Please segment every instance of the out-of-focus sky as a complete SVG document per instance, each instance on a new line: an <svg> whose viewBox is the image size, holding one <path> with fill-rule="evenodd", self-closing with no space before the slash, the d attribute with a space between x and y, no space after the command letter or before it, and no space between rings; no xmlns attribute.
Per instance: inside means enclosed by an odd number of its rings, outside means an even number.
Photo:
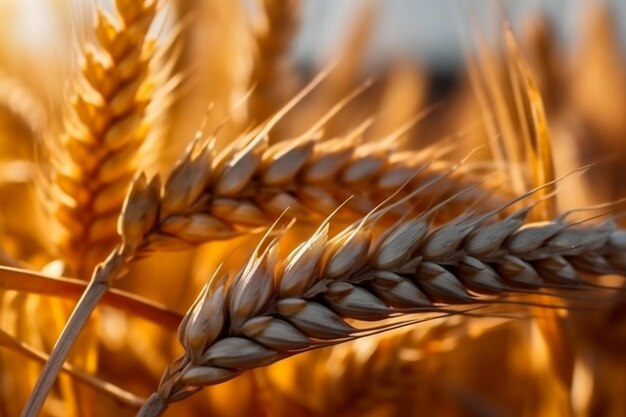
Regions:
<svg viewBox="0 0 626 417"><path fill-rule="evenodd" d="M504 5L515 27L537 11L543 11L551 18L558 35L569 43L576 40L583 19L589 5L603 1L611 6L620 32L620 37L626 44L626 0L377 0L371 0L377 7L368 56L369 64L400 56L413 58L432 67L455 67L462 58L461 25L471 22L470 14L485 26L499 21L495 12L498 5ZM294 46L294 58L301 63L324 62L345 36L360 9L368 0L302 0L303 5L301 27ZM79 7L93 2L106 3L112 0L0 0L0 26L3 22L2 15L10 12L12 22L8 22L16 27L21 39L21 45L45 50L56 47L59 41L54 35L54 23L50 16L62 3L69 2ZM251 2L256 0L241 0Z"/></svg>
<svg viewBox="0 0 626 417"><path fill-rule="evenodd" d="M603 0L379 0L369 58L378 60L398 56L412 56L434 67L455 65L462 58L460 22L469 23L471 13L484 25L498 21L495 12L499 4L504 5L515 27L528 17L540 11L545 12L554 24L558 35L568 43L575 41L589 6ZM350 23L357 14L364 0L304 0L303 25L295 47L296 58L301 61L318 61L331 54L337 43L350 28ZM612 9L614 17L618 23L621 39L626 42L626 0L605 0Z"/></svg>

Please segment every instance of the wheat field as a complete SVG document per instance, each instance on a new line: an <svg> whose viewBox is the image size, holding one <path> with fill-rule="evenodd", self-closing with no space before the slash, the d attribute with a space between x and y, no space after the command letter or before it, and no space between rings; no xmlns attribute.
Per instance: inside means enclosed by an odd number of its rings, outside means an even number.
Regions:
<svg viewBox="0 0 626 417"><path fill-rule="evenodd" d="M218 1L142 0L0 2L0 417L209 416L215 417L430 416L626 416L626 231L624 220L626 138L626 60L611 7L589 3L571 45L565 45L549 19L539 13L516 22L498 6L492 31L480 23L468 2L459 2L458 41L465 53L462 66L445 83L435 68L408 56L367 63L368 51L384 2L363 2L329 58L305 65L294 58L294 45L303 25L305 0ZM43 47L32 42L34 27L49 31Z"/></svg>

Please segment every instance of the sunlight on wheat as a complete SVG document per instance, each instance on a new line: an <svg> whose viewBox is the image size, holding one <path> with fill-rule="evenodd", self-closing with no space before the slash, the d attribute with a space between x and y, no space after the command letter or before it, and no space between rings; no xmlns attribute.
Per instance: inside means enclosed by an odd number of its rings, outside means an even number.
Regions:
<svg viewBox="0 0 626 417"><path fill-rule="evenodd" d="M558 16L547 2L536 10L509 2L449 2L449 23L442 7L430 3L291 0L24 0L0 0L0 417L209 416L221 417L564 416L626 416L626 231L624 224L626 65L618 3L567 6ZM570 19L574 9L583 11L577 24ZM428 9L423 23L411 13ZM417 26L425 36L406 29Z"/></svg>

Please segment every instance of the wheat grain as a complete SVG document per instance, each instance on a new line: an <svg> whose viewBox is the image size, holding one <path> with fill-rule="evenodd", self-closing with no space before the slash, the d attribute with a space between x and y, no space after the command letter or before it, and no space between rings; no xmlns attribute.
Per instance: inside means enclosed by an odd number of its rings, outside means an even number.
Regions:
<svg viewBox="0 0 626 417"><path fill-rule="evenodd" d="M368 333L368 328L355 327L348 320L377 321L393 316L426 311L444 311L443 306L458 304L486 304L498 302L497 296L515 293L518 288L535 289L558 287L574 288L583 284L580 274L626 274L624 254L626 231L609 222L601 225L580 225L567 219L569 212L550 222L523 223L532 205L524 208L501 220L494 217L506 207L481 215L468 214L433 229L430 221L434 209L417 217L397 222L392 228L378 236L374 234L374 224L393 206L372 213L329 240L327 221L307 240L280 262L278 255L278 239L274 239L262 252L259 246L246 266L228 281L218 272L205 287L181 323L178 337L186 353L166 370L158 390L140 416L155 416L146 411L160 401L161 414L168 403L186 398L202 386L216 384L234 377L243 371L271 363L296 353L356 338ZM376 330L394 327L385 323Z"/></svg>

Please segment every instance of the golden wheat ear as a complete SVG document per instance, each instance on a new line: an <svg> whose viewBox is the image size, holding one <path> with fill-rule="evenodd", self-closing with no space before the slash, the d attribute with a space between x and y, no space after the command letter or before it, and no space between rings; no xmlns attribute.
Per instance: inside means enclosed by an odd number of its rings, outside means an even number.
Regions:
<svg viewBox="0 0 626 417"><path fill-rule="evenodd" d="M356 327L354 320L380 322L388 318L423 312L454 314L450 307L457 305L489 305L499 303L503 295L516 294L519 287L540 294L542 288L574 288L583 283L581 274L602 275L609 264L614 272L625 275L623 250L626 246L626 231L610 223L598 225L567 221L568 212L550 222L524 223L531 206L503 220L498 216L506 207L554 185L549 183L482 216L469 214L434 228L430 219L436 209L395 223L392 228L377 238L373 226L412 196L380 206L358 222L329 239L326 221L311 238L282 260L277 253L278 238L261 252L257 250L250 261L228 283L218 279L209 282L181 323L179 337L185 353L165 371L159 387L139 413L143 417L155 417L165 412L169 403L184 399L203 386L221 383L253 368L267 365L300 352L331 345L411 323L411 318L404 322L370 327Z"/></svg>
<svg viewBox="0 0 626 417"><path fill-rule="evenodd" d="M155 80L151 60L156 50L156 42L148 36L148 32L157 12L157 2L118 0L116 4L116 16L112 17L100 8L96 11L95 44L82 44L82 61L74 85L74 91L65 115L65 128L58 147L53 148L53 173L51 183L50 211L59 224L61 232L56 236L56 244L70 274L85 279L96 264L101 261L117 242L116 223L129 184L138 166L138 156L148 132L147 108L151 104Z"/></svg>

